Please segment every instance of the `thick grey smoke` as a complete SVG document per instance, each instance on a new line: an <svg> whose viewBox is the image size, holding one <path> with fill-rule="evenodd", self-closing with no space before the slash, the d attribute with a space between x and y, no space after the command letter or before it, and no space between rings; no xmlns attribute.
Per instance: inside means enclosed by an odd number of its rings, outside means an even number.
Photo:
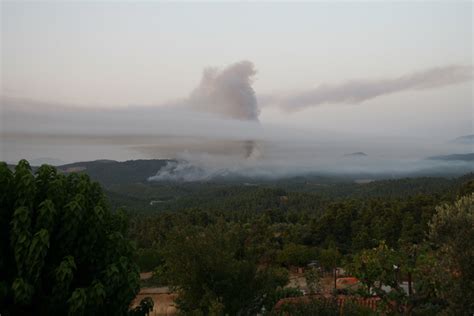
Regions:
<svg viewBox="0 0 474 316"><path fill-rule="evenodd" d="M253 63L249 61L242 61L232 64L221 70L214 67L209 67L204 70L200 84L191 94L186 103L194 110L204 111L220 115L226 118L241 120L258 122L259 110L255 93L252 87L252 78L256 73ZM256 140L248 140L244 142L245 158L257 157L259 153Z"/></svg>
<svg viewBox="0 0 474 316"><path fill-rule="evenodd" d="M242 61L233 64L221 70L217 68L205 68L202 79L199 85L191 94L189 100L189 104L192 108L218 114L228 118L243 120L247 120L258 121L259 110L255 93L252 87L252 77L257 73L252 62L248 61Z"/></svg>
<svg viewBox="0 0 474 316"><path fill-rule="evenodd" d="M383 79L359 79L340 84L323 84L313 89L284 96L266 96L260 100L277 105L288 111L296 111L304 109L311 106L316 106L324 104L349 103L358 103L383 95L404 91L430 89L473 80L473 66L463 66L453 65L448 66L433 68L395 78Z"/></svg>

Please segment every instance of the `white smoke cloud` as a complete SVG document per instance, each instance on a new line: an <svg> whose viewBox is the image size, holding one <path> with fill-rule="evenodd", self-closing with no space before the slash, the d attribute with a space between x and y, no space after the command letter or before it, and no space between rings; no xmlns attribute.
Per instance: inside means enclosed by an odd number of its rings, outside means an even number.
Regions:
<svg viewBox="0 0 474 316"><path fill-rule="evenodd" d="M359 79L350 81L340 84L323 84L313 89L308 90L281 96L276 95L268 96L262 96L259 100L263 103L276 105L288 111L295 111L302 110L308 107L321 105L325 104L358 103L384 95L403 91L431 89L464 82L472 80L473 76L473 66L468 66L450 65L452 66L437 67L414 73L401 76L397 78L377 79Z"/></svg>
<svg viewBox="0 0 474 316"><path fill-rule="evenodd" d="M233 119L257 121L260 112L257 103L255 92L252 87L252 78L256 73L253 63L246 61L242 61L233 64L221 70L209 67L204 70L202 79L198 87L192 92L190 97L187 101L191 108L218 114L224 117Z"/></svg>

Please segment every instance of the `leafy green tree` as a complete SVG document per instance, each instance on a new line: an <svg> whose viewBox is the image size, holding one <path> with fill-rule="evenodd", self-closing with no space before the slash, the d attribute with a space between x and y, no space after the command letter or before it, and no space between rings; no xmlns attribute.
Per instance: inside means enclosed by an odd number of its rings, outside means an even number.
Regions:
<svg viewBox="0 0 474 316"><path fill-rule="evenodd" d="M154 247L152 248L143 248L137 249L137 255L136 260L138 265L140 269L140 271L145 272L153 271L159 266L163 263L163 259L162 255L159 250Z"/></svg>
<svg viewBox="0 0 474 316"><path fill-rule="evenodd" d="M434 251L432 251L427 243L426 243L416 248L416 256L408 257L404 254L405 260L405 272L410 272L413 277L413 292L408 296L406 314L422 315L438 315L446 306L446 302L439 297L440 280L445 272L441 268L438 264ZM414 266L412 262L406 262L408 258L408 261L416 260ZM409 256L414 249L408 249Z"/></svg>
<svg viewBox="0 0 474 316"><path fill-rule="evenodd" d="M277 261L282 264L288 267L291 266L304 266L310 262L311 260L315 258L315 250L307 246L291 243L284 246L284 247L280 252L277 257Z"/></svg>
<svg viewBox="0 0 474 316"><path fill-rule="evenodd" d="M305 270L304 275L308 289L309 289L310 294L314 294L320 292L321 288L321 274L320 270L314 267L312 267Z"/></svg>
<svg viewBox="0 0 474 316"><path fill-rule="evenodd" d="M300 297L304 296L304 294L299 288L289 287L278 287L278 288L265 298L266 303L264 304L269 308L264 310L269 311L270 311L274 308L276 303L282 299L296 297Z"/></svg>
<svg viewBox="0 0 474 316"><path fill-rule="evenodd" d="M339 306L335 300L327 301L314 298L316 299L307 299L305 300L285 302L272 311L272 315L292 315L296 316L315 315L328 316L339 315Z"/></svg>
<svg viewBox="0 0 474 316"><path fill-rule="evenodd" d="M362 292L363 296L370 296L375 294L383 299L385 303L392 302L396 303L394 309L398 312L401 305L406 303L406 294L399 284L399 273L401 259L399 254L389 247L382 241L377 248L364 250L354 256L352 265L349 266L349 271L358 278L363 285ZM384 289L384 286L390 287L390 290Z"/></svg>
<svg viewBox="0 0 474 316"><path fill-rule="evenodd" d="M460 197L468 195L472 195L470 194L474 193L474 179L472 179L467 181L462 184L458 191L458 196Z"/></svg>
<svg viewBox="0 0 474 316"><path fill-rule="evenodd" d="M434 244L437 270L442 272L437 274L438 292L439 296L448 303L447 314L466 315L472 315L474 312L474 271L473 267L474 257L474 248L472 244L474 237L474 194L462 197L452 205L446 204L436 208L436 212L430 224L429 240Z"/></svg>
<svg viewBox="0 0 474 316"><path fill-rule="evenodd" d="M339 305L336 299L325 299L320 297L318 298L309 298L292 301L284 302L272 311L271 315L281 315L304 316L308 315L329 316L339 315L344 316L375 316L380 314L375 312L368 308L349 301L345 301L343 305Z"/></svg>
<svg viewBox="0 0 474 316"><path fill-rule="evenodd" d="M341 263L342 256L338 249L336 247L334 243L330 243L328 247L326 248L320 249L319 254L319 260L322 267L327 271L335 270L337 266Z"/></svg>
<svg viewBox="0 0 474 316"><path fill-rule="evenodd" d="M210 314L223 315L255 314L262 308L265 298L278 287L287 283L288 278L274 271L258 266L258 256L246 245L249 237L241 226L228 224L221 222L204 228L193 226L182 227L170 236L165 254L168 282L178 291L179 295L177 302L179 308L184 314L206 315Z"/></svg>
<svg viewBox="0 0 474 316"><path fill-rule="evenodd" d="M71 174L67 176L57 173L55 168L45 165L40 167L34 175L27 161L21 160L12 173L4 162L0 166L0 315L124 315L129 313L129 304L139 290L139 274L137 265L133 262L134 254L133 247L127 239L127 223L123 213L112 214L108 209L100 186L90 181L87 175Z"/></svg>

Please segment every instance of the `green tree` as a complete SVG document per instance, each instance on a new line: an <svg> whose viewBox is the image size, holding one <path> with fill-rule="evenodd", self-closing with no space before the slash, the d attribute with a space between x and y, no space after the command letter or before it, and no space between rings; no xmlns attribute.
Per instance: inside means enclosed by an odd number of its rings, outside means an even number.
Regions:
<svg viewBox="0 0 474 316"><path fill-rule="evenodd" d="M364 250L354 256L352 265L349 265L349 271L358 278L363 285L362 292L363 296L370 296L375 294L383 299L385 303L392 302L398 303L393 308L398 312L400 306L406 303L406 294L399 284L399 272L401 259L399 254L389 247L382 241L377 248ZM382 288L385 286L391 290Z"/></svg>
<svg viewBox="0 0 474 316"><path fill-rule="evenodd" d="M33 174L27 161L21 160L12 173L4 162L0 166L0 315L124 315L129 313L129 305L139 289L139 278L138 267L133 261L134 251L126 236L127 221L123 214L110 212L106 205L102 191L99 185L90 181L86 175L71 174L67 176L60 174L52 167L45 165L41 167Z"/></svg>
<svg viewBox="0 0 474 316"><path fill-rule="evenodd" d="M221 221L216 224L204 228L193 226L181 227L170 236L165 254L168 282L180 293L177 303L180 310L187 314L206 315L210 314L223 315L255 314L261 309L266 296L270 295L277 287L287 283L288 277L277 271L258 267L258 258L247 245L249 237L241 226L228 224Z"/></svg>
<svg viewBox="0 0 474 316"><path fill-rule="evenodd" d="M472 267L474 260L474 248L472 244L474 237L474 194L462 197L452 205L446 204L436 208L436 212L430 224L429 240L435 245L435 254L437 269L442 272L437 275L438 290L439 296L448 303L447 314L466 315L472 315L474 312L474 270Z"/></svg>
<svg viewBox="0 0 474 316"><path fill-rule="evenodd" d="M468 195L472 195L470 194L474 193L474 179L472 179L467 181L462 184L458 191L458 196L460 197Z"/></svg>
<svg viewBox="0 0 474 316"><path fill-rule="evenodd" d="M405 253L405 266L404 270L411 273L413 277L413 290L410 296L408 297L407 314L412 313L416 315L437 315L446 307L446 302L439 297L440 280L445 273L437 262L435 252L430 249L429 244L425 243L416 249L416 255L411 257L407 257L407 253ZM408 249L408 256L414 249ZM413 262L406 262L408 258L409 261L415 260L414 265Z"/></svg>
<svg viewBox="0 0 474 316"><path fill-rule="evenodd" d="M291 243L286 245L279 253L277 257L277 261L282 264L288 267L291 266L304 266L310 262L311 260L315 258L315 250L307 246Z"/></svg>
<svg viewBox="0 0 474 316"><path fill-rule="evenodd" d="M321 272L318 268L312 267L305 270L304 275L308 289L310 294L314 294L320 292L321 288Z"/></svg>
<svg viewBox="0 0 474 316"><path fill-rule="evenodd" d="M322 267L327 271L334 271L338 266L341 262L342 255L336 247L334 243L330 243L328 247L329 248L326 248L320 249L319 254L319 260Z"/></svg>

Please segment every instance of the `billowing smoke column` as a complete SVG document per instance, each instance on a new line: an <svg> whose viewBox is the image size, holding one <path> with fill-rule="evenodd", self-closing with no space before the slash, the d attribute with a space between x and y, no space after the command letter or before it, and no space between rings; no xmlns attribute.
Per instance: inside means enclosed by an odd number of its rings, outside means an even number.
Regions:
<svg viewBox="0 0 474 316"><path fill-rule="evenodd" d="M252 62L248 61L242 61L230 65L223 69L209 67L204 70L202 79L199 85L185 102L185 106L189 107L194 110L209 112L226 118L247 121L258 122L258 117L260 113L255 92L252 87L252 77L257 73ZM199 161L192 159L193 163L188 159L170 163L156 173L156 175L149 178L150 181L203 181L208 180L216 176L226 174L229 170L208 166L199 166ZM238 142L243 150L243 157L248 161L259 158L261 153L260 149L256 141L251 139ZM188 153L188 157L193 154Z"/></svg>
<svg viewBox="0 0 474 316"><path fill-rule="evenodd" d="M213 67L209 67L204 70L202 79L199 85L191 94L187 102L193 109L217 114L223 117L234 119L258 122L258 117L260 113L254 89L252 87L252 78L256 73L253 63L249 61L241 61L230 65L223 69ZM254 140L248 140L243 142L244 157L247 159L259 157L260 153Z"/></svg>
<svg viewBox="0 0 474 316"><path fill-rule="evenodd" d="M252 87L252 77L257 73L252 62L248 61L243 61L233 64L221 70L217 68L205 68L202 79L199 85L192 93L188 101L194 109L215 113L227 118L243 120L258 121L259 110L255 93Z"/></svg>
<svg viewBox="0 0 474 316"><path fill-rule="evenodd" d="M256 160L263 157L263 152L262 143L260 143L254 140L247 140L242 142L242 144L244 151L244 158L249 161L250 160Z"/></svg>

